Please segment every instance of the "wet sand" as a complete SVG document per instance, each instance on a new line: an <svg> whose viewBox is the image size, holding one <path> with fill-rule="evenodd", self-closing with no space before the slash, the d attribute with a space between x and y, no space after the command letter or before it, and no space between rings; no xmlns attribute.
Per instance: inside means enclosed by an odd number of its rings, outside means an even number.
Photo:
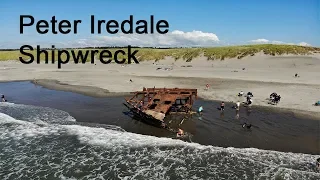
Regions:
<svg viewBox="0 0 320 180"><path fill-rule="evenodd" d="M252 106L251 111L244 107L241 107L238 118L235 110L231 108L233 104L227 103L226 109L223 114L217 110L219 102L199 99L194 104L195 109L201 105L205 108L202 116L196 115L187 120L185 120L181 126L185 131L191 134L190 140L201 144L225 147L234 147L243 148L252 147L261 149L282 151L287 152L297 152L313 154L320 154L320 120L307 117L296 116L292 111L278 110L276 108ZM71 92L51 90L42 87L28 82L10 82L8 83L0 83L1 93L6 95L8 101L21 104L26 104L56 108L67 112L71 115L76 118L78 122L93 123L112 125L117 125L129 132L156 136L161 137L175 137L174 133L161 129L150 126L136 120L131 119L125 114L127 110L122 104L124 100L122 96L103 97L91 97ZM250 130L244 129L241 125L245 122L254 125ZM181 122L181 118L177 118L172 124Z"/></svg>

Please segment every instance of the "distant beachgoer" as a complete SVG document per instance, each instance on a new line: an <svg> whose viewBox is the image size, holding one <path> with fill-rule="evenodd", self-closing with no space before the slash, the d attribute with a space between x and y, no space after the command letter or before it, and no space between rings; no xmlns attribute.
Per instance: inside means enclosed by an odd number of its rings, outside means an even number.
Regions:
<svg viewBox="0 0 320 180"><path fill-rule="evenodd" d="M3 102L7 102L7 100L6 100L4 95L1 96L1 101Z"/></svg>
<svg viewBox="0 0 320 180"><path fill-rule="evenodd" d="M247 97L247 105L248 105L252 104L253 100L251 99L253 98Z"/></svg>
<svg viewBox="0 0 320 180"><path fill-rule="evenodd" d="M252 92L248 92L247 95L248 96L254 97L253 96Z"/></svg>
<svg viewBox="0 0 320 180"><path fill-rule="evenodd" d="M248 96L247 97L247 102L248 104L251 98Z"/></svg>
<svg viewBox="0 0 320 180"><path fill-rule="evenodd" d="M203 107L201 105L198 110L199 113L203 112Z"/></svg>
<svg viewBox="0 0 320 180"><path fill-rule="evenodd" d="M131 80L130 78L130 82L134 82Z"/></svg>
<svg viewBox="0 0 320 180"><path fill-rule="evenodd" d="M184 131L183 130L179 128L177 133L177 137L180 137L184 135Z"/></svg>
<svg viewBox="0 0 320 180"><path fill-rule="evenodd" d="M316 162L316 166L320 169L320 158L317 158Z"/></svg>
<svg viewBox="0 0 320 180"><path fill-rule="evenodd" d="M276 94L277 93L274 93L270 95L270 98L271 102L275 103L276 104L280 102L281 96Z"/></svg>
<svg viewBox="0 0 320 180"><path fill-rule="evenodd" d="M270 93L270 99L274 99L277 95L276 91L275 93L274 91L271 95Z"/></svg>
<svg viewBox="0 0 320 180"><path fill-rule="evenodd" d="M221 102L221 107L220 105L221 111L224 111L225 105L225 103L223 102Z"/></svg>
<svg viewBox="0 0 320 180"><path fill-rule="evenodd" d="M240 91L238 95L239 97L243 96L244 92L242 91L241 92Z"/></svg>
<svg viewBox="0 0 320 180"><path fill-rule="evenodd" d="M239 110L240 106L240 102L239 100L236 104L236 109Z"/></svg>
<svg viewBox="0 0 320 180"><path fill-rule="evenodd" d="M206 90L210 89L209 88L209 84L206 84Z"/></svg>

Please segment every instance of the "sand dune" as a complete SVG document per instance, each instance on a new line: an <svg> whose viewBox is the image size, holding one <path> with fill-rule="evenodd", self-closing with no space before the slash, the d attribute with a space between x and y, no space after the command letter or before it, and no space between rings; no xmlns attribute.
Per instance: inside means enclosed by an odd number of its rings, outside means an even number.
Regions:
<svg viewBox="0 0 320 180"><path fill-rule="evenodd" d="M171 58L167 58L158 62L149 61L138 64L124 65L112 64L106 65L102 64L97 61L96 65L92 64L67 64L58 69L56 64L32 64L26 65L16 61L5 61L0 63L0 81L25 80L40 79L57 80L62 83L82 86L77 88L64 88L53 81L43 85L62 90L74 90L88 94L102 96L108 92L125 92L139 90L143 87L187 87L198 88L200 97L215 100L233 101L234 102L238 100L237 93L241 90L245 92L251 91L254 95L254 105L270 106L266 100L272 92L276 92L282 96L281 102L276 107L293 109L311 112L320 112L320 107L316 107L312 105L315 101L320 100L320 55L304 56L291 55L279 56L269 56L258 54L259 55L243 58L245 59L230 59L222 61L208 61L203 57L198 58L188 63L181 60L175 61ZM211 86L208 91L203 90L208 82ZM296 72L300 77L296 78L293 76ZM108 90L104 92L101 88ZM133 82L128 81L132 78Z"/></svg>

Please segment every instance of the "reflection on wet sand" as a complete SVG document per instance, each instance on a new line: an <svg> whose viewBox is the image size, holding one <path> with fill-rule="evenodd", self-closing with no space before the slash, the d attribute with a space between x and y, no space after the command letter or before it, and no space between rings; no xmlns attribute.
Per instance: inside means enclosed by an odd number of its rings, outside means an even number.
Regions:
<svg viewBox="0 0 320 180"><path fill-rule="evenodd" d="M236 114L235 119L238 120L239 120L239 110L236 110Z"/></svg>
<svg viewBox="0 0 320 180"><path fill-rule="evenodd" d="M224 111L221 111L220 113L220 117L223 118L224 118Z"/></svg>

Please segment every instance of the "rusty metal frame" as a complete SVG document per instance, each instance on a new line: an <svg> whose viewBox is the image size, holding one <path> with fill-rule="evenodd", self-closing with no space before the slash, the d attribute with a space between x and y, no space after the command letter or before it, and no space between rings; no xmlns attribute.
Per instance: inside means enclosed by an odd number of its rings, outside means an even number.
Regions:
<svg viewBox="0 0 320 180"><path fill-rule="evenodd" d="M174 109L175 112L189 112L191 109L195 99L197 99L197 89L192 89L170 88L157 88L145 88L141 91L132 92L133 96L130 98L126 98L126 102L133 107L137 108L141 111L146 110L152 110L156 112L167 114ZM136 106L142 101L142 105L141 109Z"/></svg>

